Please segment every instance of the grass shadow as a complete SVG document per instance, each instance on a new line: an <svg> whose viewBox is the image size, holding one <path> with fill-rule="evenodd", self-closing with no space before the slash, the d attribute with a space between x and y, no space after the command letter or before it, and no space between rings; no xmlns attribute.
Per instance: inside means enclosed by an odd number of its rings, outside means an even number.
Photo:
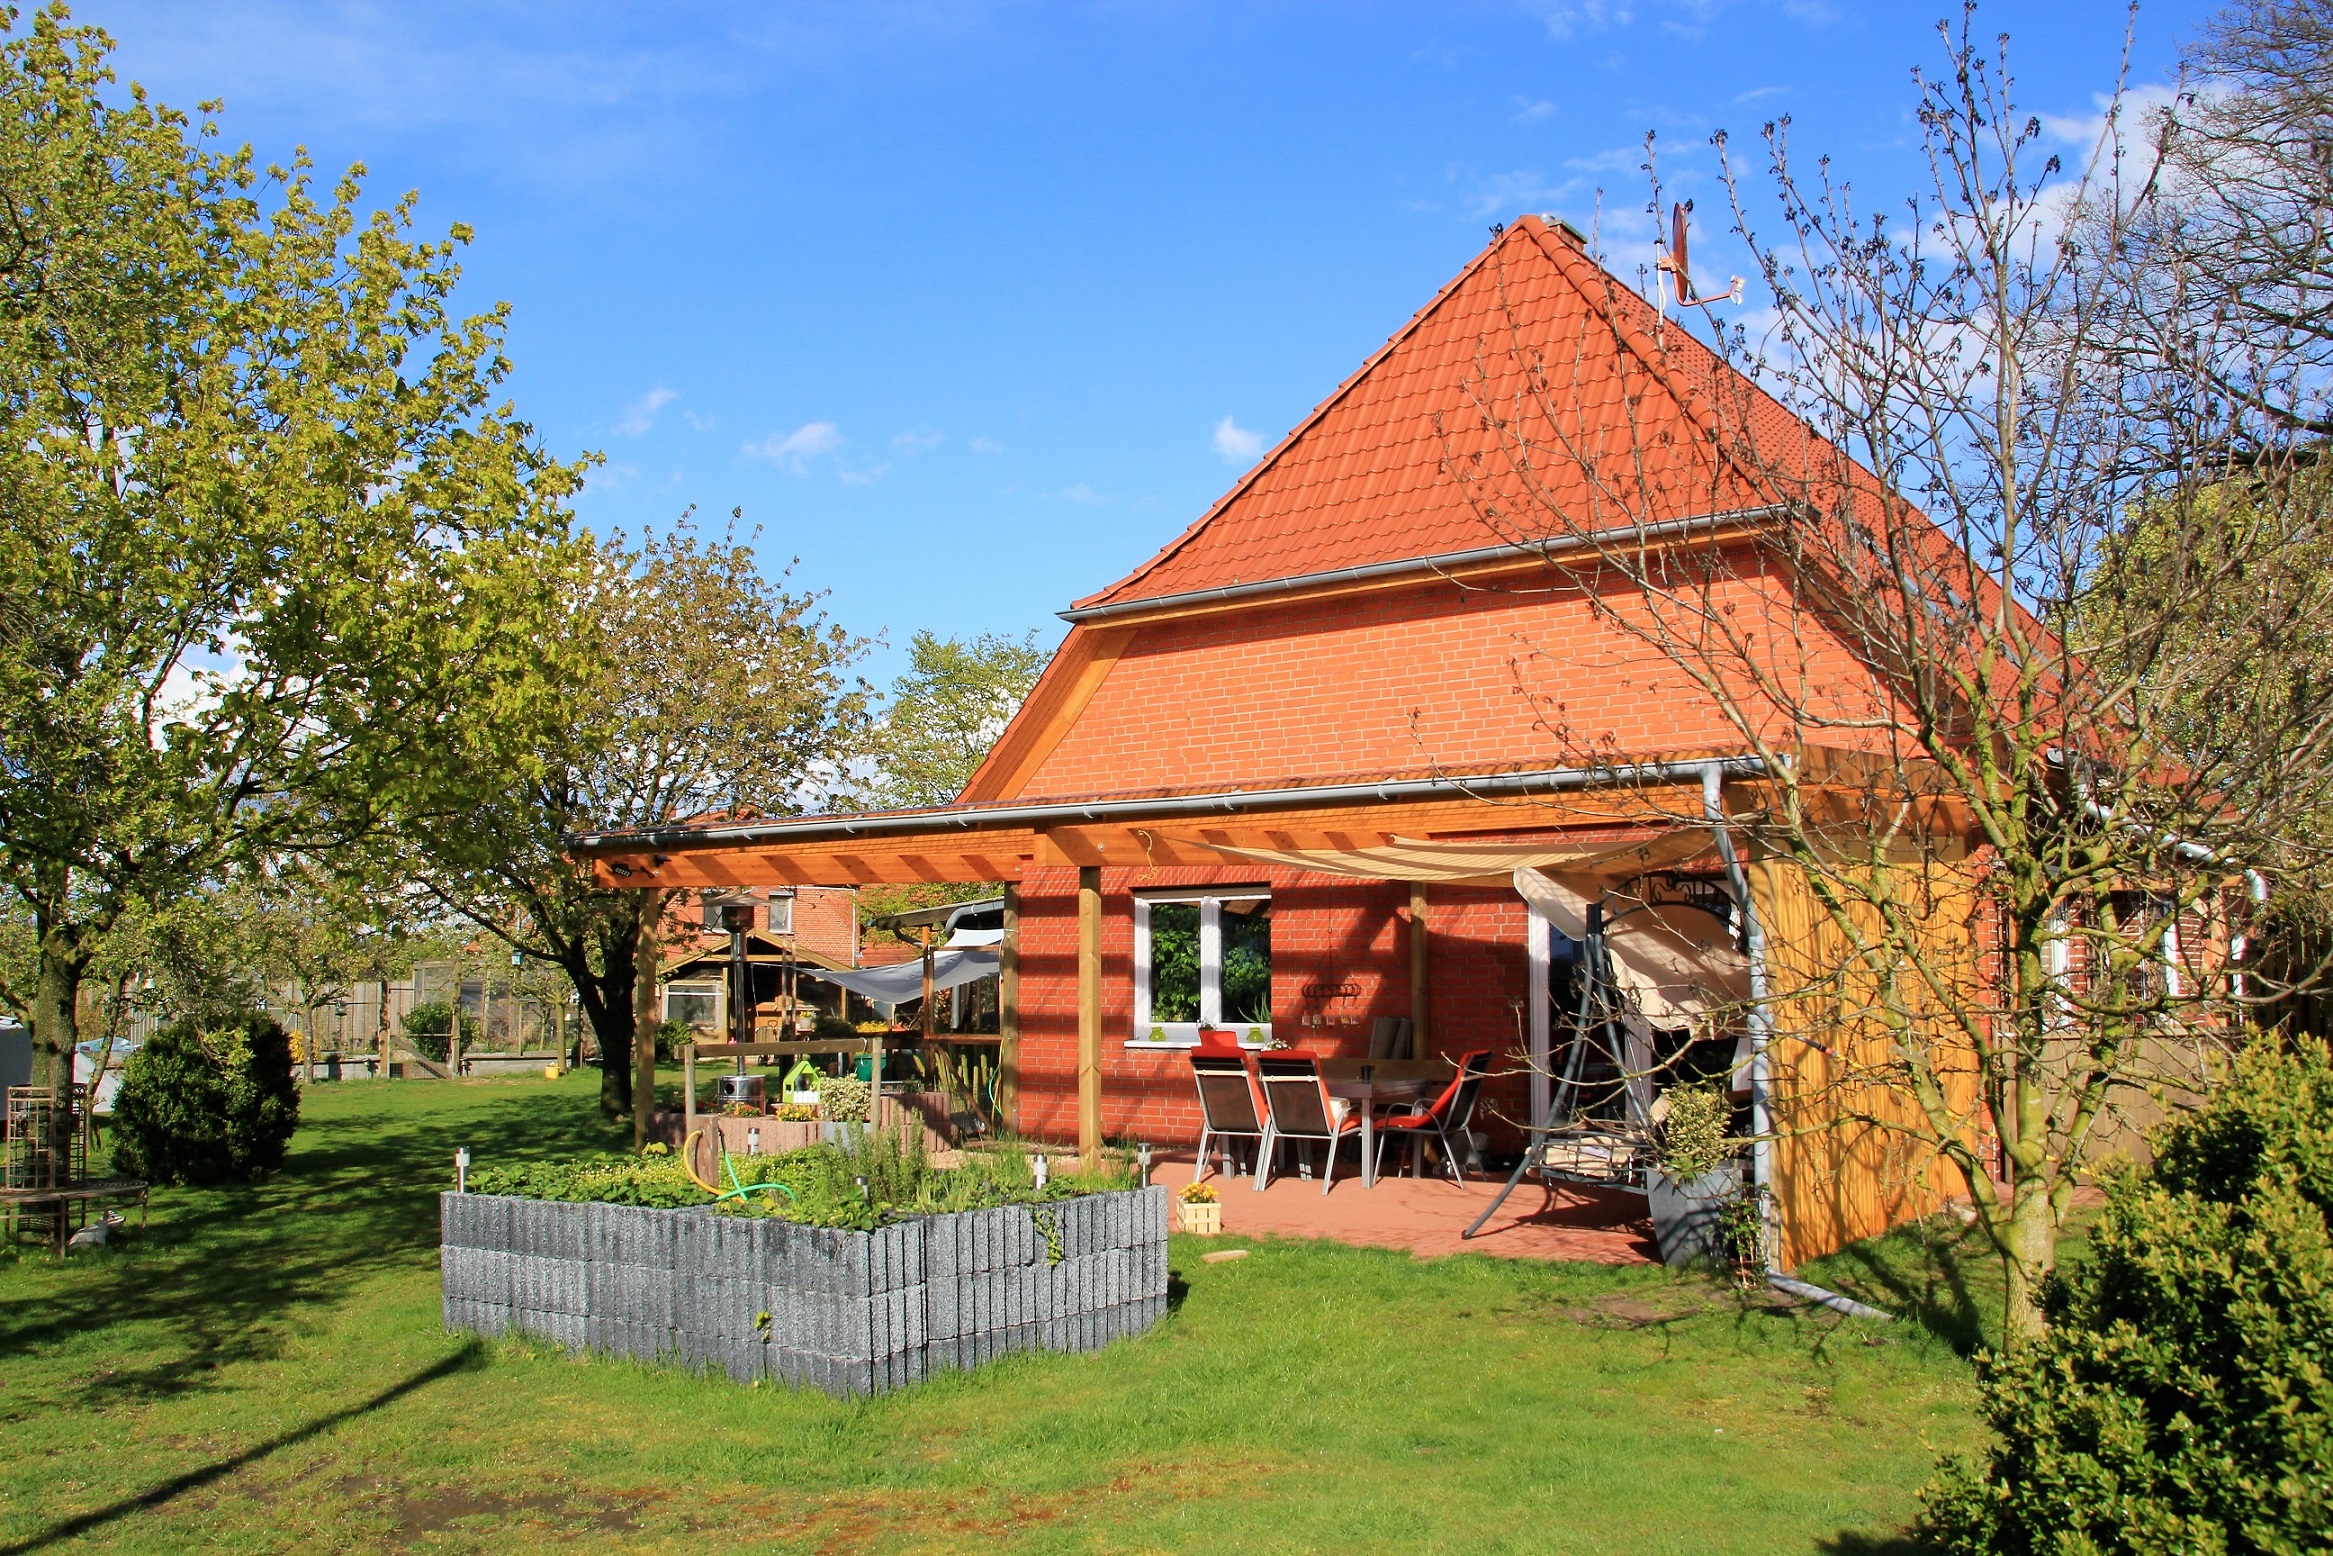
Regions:
<svg viewBox="0 0 2333 1556"><path fill-rule="evenodd" d="M1853 1531L1843 1531L1837 1536L1818 1545L1820 1551L1838 1556L1935 1556L1938 1548L1910 1534L1876 1535Z"/></svg>
<svg viewBox="0 0 2333 1556"><path fill-rule="evenodd" d="M1920 1326L1965 1359L1990 1342L1999 1320L2002 1286L1997 1255L1979 1230L1949 1213L1908 1224L1815 1261L1799 1272L1802 1278L1860 1300Z"/></svg>
<svg viewBox="0 0 2333 1556"><path fill-rule="evenodd" d="M102 1368L75 1389L90 1406L155 1399L203 1389L229 1364L273 1358L301 1316L343 1300L384 1270L430 1266L437 1256L437 1193L449 1185L454 1147L491 1145L494 1157L546 1154L618 1143L587 1095L578 1091L511 1096L482 1109L430 1107L423 1097L401 1117L347 1117L330 1110L302 1125L284 1170L259 1185L155 1192L150 1230L60 1264L38 1255L0 1272L9 1301L0 1304L0 1354L31 1355L137 1325L138 1340L118 1351L152 1358L139 1366Z"/></svg>
<svg viewBox="0 0 2333 1556"><path fill-rule="evenodd" d="M147 1490L92 1511L62 1520L28 1538L0 1547L0 1556L16 1556L80 1537L124 1517L161 1508L179 1496L204 1487L277 1452L383 1408L432 1383L481 1364L484 1347L474 1339L443 1359L351 1406L325 1414L237 1453L168 1478Z"/></svg>

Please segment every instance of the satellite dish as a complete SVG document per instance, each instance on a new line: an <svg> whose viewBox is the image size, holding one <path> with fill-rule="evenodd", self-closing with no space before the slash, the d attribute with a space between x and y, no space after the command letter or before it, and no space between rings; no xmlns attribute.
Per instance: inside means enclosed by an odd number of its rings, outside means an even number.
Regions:
<svg viewBox="0 0 2333 1556"><path fill-rule="evenodd" d="M1719 296L1706 298L1697 296L1690 277L1688 258L1688 218L1693 206L1690 200L1672 206L1671 230L1666 253L1656 258L1656 307L1665 315L1665 293L1659 282L1659 274L1669 276L1679 307L1707 307L1722 302L1741 302L1745 290L1742 278L1732 276L1729 290Z"/></svg>

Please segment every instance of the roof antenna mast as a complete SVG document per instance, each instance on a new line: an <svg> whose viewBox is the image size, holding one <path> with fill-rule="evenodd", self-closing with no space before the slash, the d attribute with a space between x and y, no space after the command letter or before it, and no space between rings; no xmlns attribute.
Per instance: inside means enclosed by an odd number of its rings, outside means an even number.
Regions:
<svg viewBox="0 0 2333 1556"><path fill-rule="evenodd" d="M1671 236L1665 252L1655 259L1656 314L1665 322L1667 289L1661 285L1660 276L1668 276L1675 292L1675 300L1680 309L1688 307L1708 307L1727 302L1740 303L1745 296L1745 283L1741 277L1732 277L1729 290L1716 296L1696 297L1688 266L1688 217L1693 208L1692 201L1672 205Z"/></svg>

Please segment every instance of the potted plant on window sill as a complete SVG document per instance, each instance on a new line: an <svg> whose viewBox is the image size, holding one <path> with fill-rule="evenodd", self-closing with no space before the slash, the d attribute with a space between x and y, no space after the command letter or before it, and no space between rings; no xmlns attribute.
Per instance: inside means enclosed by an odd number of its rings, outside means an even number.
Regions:
<svg viewBox="0 0 2333 1556"><path fill-rule="evenodd" d="M1735 1145L1725 1134L1731 1111L1727 1097L1716 1087L1680 1087L1667 1093L1668 1115L1662 1126L1656 1161L1646 1169L1647 1194L1663 1263L1674 1268L1702 1260L1724 1264L1729 1256L1724 1210L1742 1191Z"/></svg>

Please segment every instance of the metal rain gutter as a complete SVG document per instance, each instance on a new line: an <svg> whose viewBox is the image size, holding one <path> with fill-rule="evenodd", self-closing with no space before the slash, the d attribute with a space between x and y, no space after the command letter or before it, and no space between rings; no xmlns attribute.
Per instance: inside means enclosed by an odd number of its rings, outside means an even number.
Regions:
<svg viewBox="0 0 2333 1556"><path fill-rule="evenodd" d="M1501 562L1551 558L1558 553L1643 541L1655 541L1789 512L1787 505L1769 505L1579 535L1555 536L1540 541L1512 543L1355 566L1250 583L1244 583L1062 610L1056 615L1072 623L1100 622L1128 615L1213 603L1228 603L1413 574L1425 576Z"/></svg>
<svg viewBox="0 0 2333 1556"><path fill-rule="evenodd" d="M951 811L802 818L701 828L664 828L568 835L566 846L587 855L651 850L688 851L715 847L828 840L851 841L946 829L958 830L1232 814L1249 810L1452 796L1531 794L1627 784L1700 782L1711 767L1735 776L1757 776L1765 770L1761 758L1751 756L1691 761L1662 761L1466 777L1449 777L1213 793L1143 799L1055 802Z"/></svg>

